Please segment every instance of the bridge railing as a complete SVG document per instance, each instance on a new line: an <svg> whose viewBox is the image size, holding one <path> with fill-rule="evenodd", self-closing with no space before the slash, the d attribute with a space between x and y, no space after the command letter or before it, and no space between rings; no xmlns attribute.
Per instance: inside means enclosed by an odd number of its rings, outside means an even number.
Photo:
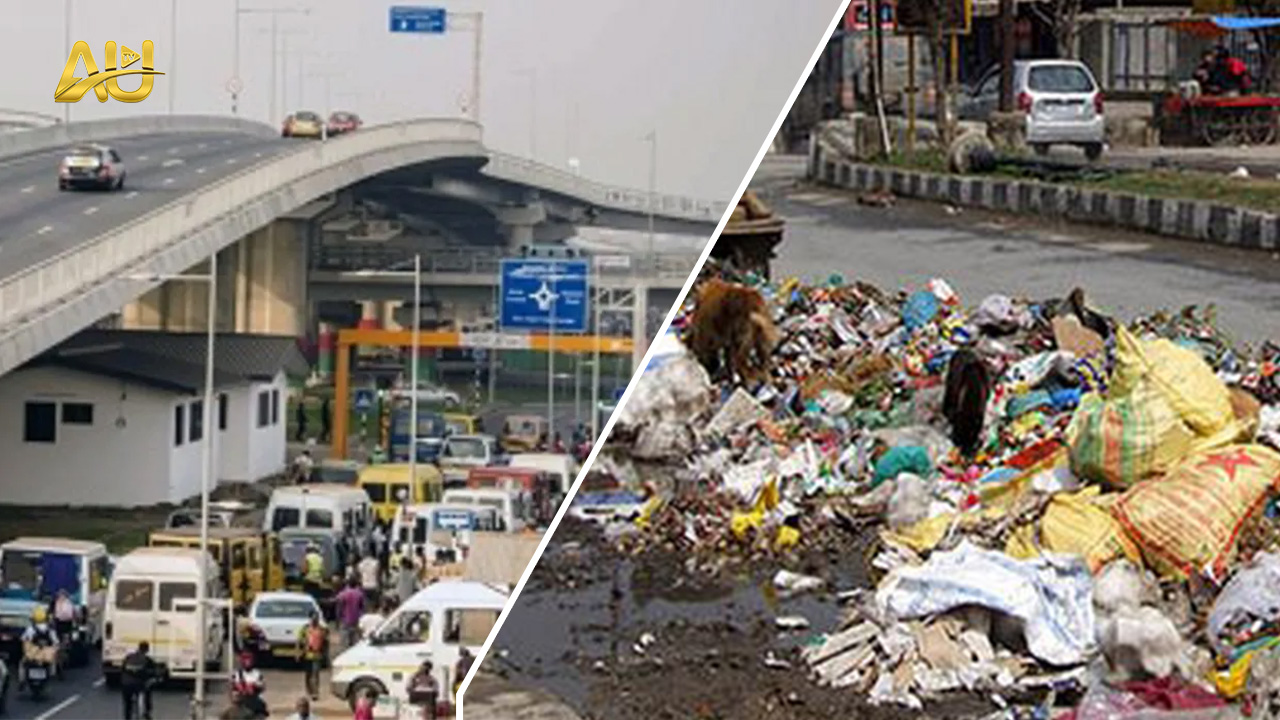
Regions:
<svg viewBox="0 0 1280 720"><path fill-rule="evenodd" d="M321 245L312 255L312 269L335 272L384 271L411 271L416 250L410 247L398 246L355 244ZM423 270L424 275L444 273L466 273L498 276L501 259L512 257L498 250L450 248L422 252ZM650 279L682 280L689 275L696 261L696 257L688 254L629 255L630 261L627 267L602 266L597 269L602 276L621 278L630 277Z"/></svg>
<svg viewBox="0 0 1280 720"><path fill-rule="evenodd" d="M490 162L481 172L501 179L515 181L539 187L545 191L578 199L597 205L643 214L650 212L650 194L644 191L595 182L572 173L531 160L502 153L490 152ZM657 195L653 204L653 213L658 216L718 223L728 205L728 201L711 201L673 195ZM539 178L535 184L526 179L534 177Z"/></svg>
<svg viewBox="0 0 1280 720"><path fill-rule="evenodd" d="M169 133L237 133L273 137L279 129L261 122L224 116L164 115L74 122L70 124L57 123L0 135L0 158L17 156L53 150L77 143ZM1 118L8 111L0 111Z"/></svg>
<svg viewBox="0 0 1280 720"><path fill-rule="evenodd" d="M470 142L480 146L482 132L480 126L470 121L433 119L373 127L329 142L300 144L298 148L263 165L253 166L210 184L197 192L170 203L14 275L0 280L0 328L11 327L13 323L65 300L69 295L112 277L172 245L178 239L189 236L238 207L282 191L283 187L345 162L356 161L375 152L406 145L435 142L451 143Z"/></svg>

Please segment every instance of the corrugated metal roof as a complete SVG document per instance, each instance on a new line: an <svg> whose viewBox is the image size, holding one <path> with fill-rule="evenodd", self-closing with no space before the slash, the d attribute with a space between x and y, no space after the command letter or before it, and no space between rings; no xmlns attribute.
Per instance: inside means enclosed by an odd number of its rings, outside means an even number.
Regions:
<svg viewBox="0 0 1280 720"><path fill-rule="evenodd" d="M33 360L29 365L54 365L134 381L177 392L196 393L204 387L207 336L203 333L172 333L149 331L90 329L82 332ZM214 383L222 387L254 381L269 381L281 372L292 377L304 377L310 369L294 337L220 333L215 337L214 366Z"/></svg>

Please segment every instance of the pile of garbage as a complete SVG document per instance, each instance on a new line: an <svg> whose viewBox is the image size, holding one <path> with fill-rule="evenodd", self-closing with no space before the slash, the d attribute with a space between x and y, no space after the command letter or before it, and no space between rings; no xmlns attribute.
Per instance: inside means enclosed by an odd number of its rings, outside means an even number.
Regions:
<svg viewBox="0 0 1280 720"><path fill-rule="evenodd" d="M872 538L868 554L874 587L835 589L823 580L783 569L775 580L780 592L828 592L845 605L843 626L810 638L801 654L816 682L866 694L872 702L918 708L957 692L979 694L1000 708L1041 717L1137 717L1175 711L1188 718L1280 713L1280 538L1276 502L1280 474L1280 348L1235 346L1215 328L1212 309L1155 315L1125 325L1090 307L1079 289L1063 299L1035 301L994 294L969 310L943 279L896 294L834 276L824 283L772 282L711 267L659 345L601 456L604 467L645 487L654 499L614 538L632 553L662 547L712 570L740 558L783 560L841 531L851 554L857 537Z"/></svg>

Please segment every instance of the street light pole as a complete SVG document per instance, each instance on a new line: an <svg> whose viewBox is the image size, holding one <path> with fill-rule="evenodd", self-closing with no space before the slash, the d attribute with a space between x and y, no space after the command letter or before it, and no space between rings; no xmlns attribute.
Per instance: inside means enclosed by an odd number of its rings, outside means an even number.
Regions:
<svg viewBox="0 0 1280 720"><path fill-rule="evenodd" d="M234 7L233 74L230 83L241 83L243 82L240 76L241 71L240 58L240 24L242 15L241 0L235 0ZM232 95L232 111L233 115L238 115L238 97L239 91L233 88Z"/></svg>
<svg viewBox="0 0 1280 720"><path fill-rule="evenodd" d="M65 0L64 7L64 51L67 58L70 59L70 51L72 46L71 33L72 11L72 0ZM69 124L70 120L70 109L71 103L63 103L64 111L64 124Z"/></svg>
<svg viewBox="0 0 1280 720"><path fill-rule="evenodd" d="M207 284L206 338L202 418L201 455L200 528L199 547L204 558L209 558L210 495L212 491L214 468L213 444L217 433L214 423L215 348L217 316L217 253L208 258L208 274L145 275L128 277L133 280L203 282ZM200 563L199 581L196 591L197 613L196 633L197 655L195 667L194 705L201 718L206 704L206 681L205 652L208 642L208 563Z"/></svg>
<svg viewBox="0 0 1280 720"><path fill-rule="evenodd" d="M171 0L171 13L170 53L168 87L168 111L171 116L175 113L176 73L177 44L176 40L177 30L177 0Z"/></svg>
<svg viewBox="0 0 1280 720"><path fill-rule="evenodd" d="M601 321L601 303L602 290L600 282L600 268L598 256L593 256L594 276L594 333L595 339L593 351L591 410L592 441L599 437L599 402L601 353L600 349Z"/></svg>
<svg viewBox="0 0 1280 720"><path fill-rule="evenodd" d="M650 263L654 261L655 225L656 185L657 163L657 139L655 128L647 137L650 143L648 216L648 250Z"/></svg>
<svg viewBox="0 0 1280 720"><path fill-rule="evenodd" d="M283 14L296 14L306 16L310 15L310 9L284 8L241 8L240 0L236 0L236 14L234 50L235 56L236 78L239 78L240 58L240 19L243 15L256 14L269 14L272 18L270 31L272 38L272 86L270 94L270 105L268 112L276 117L267 118L269 122L276 122L279 118L279 111L277 103L277 88L279 84L279 29L278 24L279 16Z"/></svg>
<svg viewBox="0 0 1280 720"><path fill-rule="evenodd" d="M419 429L419 349L421 325L421 254L414 254L414 305L412 315L413 326L411 330L411 381L411 394L409 458L411 488L417 481L417 448Z"/></svg>
<svg viewBox="0 0 1280 720"><path fill-rule="evenodd" d="M473 120L478 123L480 119L481 96L481 83L483 20L483 12L469 12L449 13L449 19L459 17L468 19L471 23L471 28L473 35L470 113Z"/></svg>

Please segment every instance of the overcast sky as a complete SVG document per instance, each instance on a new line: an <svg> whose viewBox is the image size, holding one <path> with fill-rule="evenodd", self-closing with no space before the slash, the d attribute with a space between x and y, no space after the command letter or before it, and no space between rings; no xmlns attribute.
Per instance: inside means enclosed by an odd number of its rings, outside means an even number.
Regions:
<svg viewBox="0 0 1280 720"><path fill-rule="evenodd" d="M576 155L585 177L639 188L648 186L649 149L644 137L654 128L658 138L658 187L663 192L726 200L733 194L839 6L839 0L491 0L468 4L440 3L453 12L484 11L482 114L489 146L528 156L533 125L538 159L564 167ZM358 111L370 124L408 117L461 115L460 100L470 89L473 34L459 30L442 36L390 34L387 10L394 3L383 0L240 0L242 7L310 8L310 15L280 15L283 113L302 107L324 111L324 76L330 77L332 105ZM170 55L170 0L73 0L72 40L86 40L101 68L105 42L112 39L141 53L143 39L155 41L156 69L171 74L157 78L151 96L140 104L98 103L91 93L71 108L72 120L166 112L171 91L179 113L230 113L227 81L233 75L234 0L179 0L176 69ZM6 75L0 106L62 115L62 106L51 100L64 63L64 3L60 0L3 0L6 55L23 66ZM244 14L241 25L242 115L278 123L270 108L272 72L271 15ZM124 79L121 88L135 88L136 79Z"/></svg>

